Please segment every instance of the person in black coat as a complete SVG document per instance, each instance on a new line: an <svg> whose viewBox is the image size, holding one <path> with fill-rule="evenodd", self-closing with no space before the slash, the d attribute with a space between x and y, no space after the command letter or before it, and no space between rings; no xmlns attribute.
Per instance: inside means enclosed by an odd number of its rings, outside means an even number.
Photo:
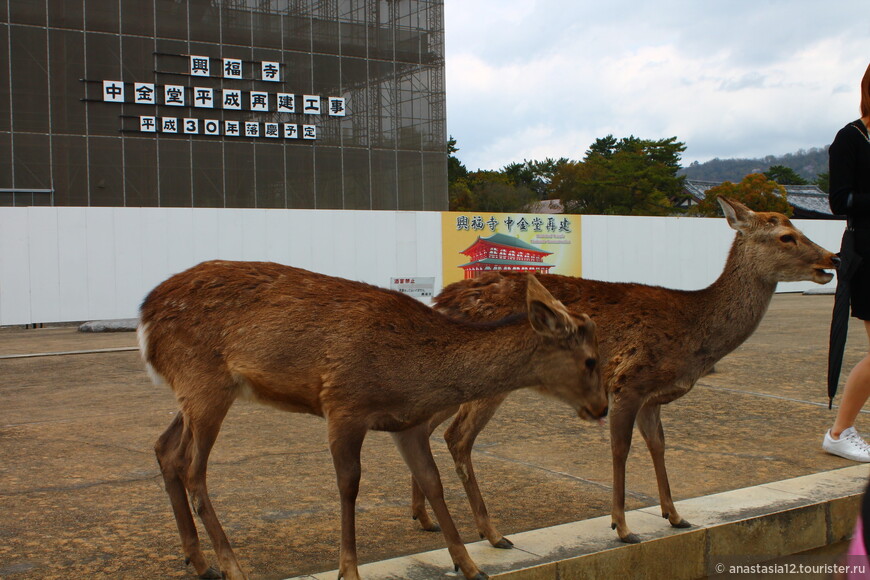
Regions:
<svg viewBox="0 0 870 580"><path fill-rule="evenodd" d="M854 240L856 254L862 258L861 264L849 281L851 308L851 316L861 320L870 341L870 130L870 65L860 83L861 95L860 106L861 118L848 124L839 131L829 149L830 205L834 214L847 216L847 235L851 235ZM848 377L834 424L824 437L823 449L829 453L857 461L870 462L870 445L859 435L854 426L856 418L870 396L870 353L852 368Z"/></svg>

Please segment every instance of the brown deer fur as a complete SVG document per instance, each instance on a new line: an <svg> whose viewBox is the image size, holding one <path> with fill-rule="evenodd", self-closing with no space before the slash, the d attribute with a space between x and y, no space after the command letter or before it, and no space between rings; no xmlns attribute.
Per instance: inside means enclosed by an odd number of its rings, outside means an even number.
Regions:
<svg viewBox="0 0 870 580"><path fill-rule="evenodd" d="M182 409L154 446L187 557L202 577L221 577L207 562L200 548L191 507L199 516L214 545L223 574L230 579L245 578L211 504L206 487L206 463L226 413L236 398L243 397L289 411L324 416L341 498L342 522L339 577L358 580L354 512L360 474L360 449L367 429L391 431L402 455L441 523L451 556L466 578L486 578L469 557L444 503L441 482L428 445L428 423L433 414L473 399L537 385L570 402L580 413L599 418L606 413L608 400L598 373L595 325L585 315L569 314L539 283L530 280L525 301L527 314L494 324L455 322L401 293L277 264L215 261L201 264L165 280L150 293L141 306L139 332L141 353L153 380L170 384Z"/></svg>
<svg viewBox="0 0 870 580"><path fill-rule="evenodd" d="M745 341L759 325L779 281L809 280L826 284L833 276L822 269L835 268L839 258L810 241L780 213L755 213L736 201L719 199L729 224L737 233L721 276L710 287L697 291L682 291L639 284L606 282L554 275L538 275L538 280L571 311L588 313L601 329L599 340L604 379L611 396L610 425L613 465L613 491L612 524L624 542L639 542L625 521L625 464L632 440L633 425L637 423L651 453L657 478L663 516L675 527L688 527L673 505L664 459L665 445L659 407L684 395L713 364ZM435 299L437 309L451 316L475 320L495 320L522 307L527 278L505 273L492 273L450 285ZM512 544L493 527L476 482L470 455L473 442L508 393L464 404L444 435L469 498L479 531L495 547L509 548ZM427 515L421 492L413 485L412 512L426 530L436 528ZM431 431L448 415L433 416Z"/></svg>

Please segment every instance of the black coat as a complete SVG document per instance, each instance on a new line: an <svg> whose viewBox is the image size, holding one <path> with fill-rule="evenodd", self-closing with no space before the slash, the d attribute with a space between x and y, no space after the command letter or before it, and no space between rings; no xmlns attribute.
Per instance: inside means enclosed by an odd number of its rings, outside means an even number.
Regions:
<svg viewBox="0 0 870 580"><path fill-rule="evenodd" d="M856 228L870 229L870 138L862 121L858 120L843 127L837 134L829 149L830 199L831 210L836 214L849 216L850 225Z"/></svg>

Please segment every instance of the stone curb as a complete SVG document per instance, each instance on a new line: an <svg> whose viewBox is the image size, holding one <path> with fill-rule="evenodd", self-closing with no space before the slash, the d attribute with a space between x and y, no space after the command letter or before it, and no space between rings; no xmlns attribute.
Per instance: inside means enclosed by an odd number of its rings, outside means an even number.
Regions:
<svg viewBox="0 0 870 580"><path fill-rule="evenodd" d="M510 535L515 547L510 550L493 549L486 541L467 544L471 558L494 580L563 580L571 578L666 578L674 580L703 578L720 570L723 562L757 563L821 548L847 540L851 534L870 472L870 465L863 464L845 468L677 502L679 513L694 526L687 529L672 529L662 518L657 505L627 513L629 527L644 540L634 545L622 544L610 528L610 517L606 516ZM446 548L362 565L359 572L365 580L423 580L447 577L458 578ZM335 580L337 570L287 580Z"/></svg>
<svg viewBox="0 0 870 580"><path fill-rule="evenodd" d="M836 286L832 285L826 285L820 287L807 289L802 293L805 295L835 295Z"/></svg>

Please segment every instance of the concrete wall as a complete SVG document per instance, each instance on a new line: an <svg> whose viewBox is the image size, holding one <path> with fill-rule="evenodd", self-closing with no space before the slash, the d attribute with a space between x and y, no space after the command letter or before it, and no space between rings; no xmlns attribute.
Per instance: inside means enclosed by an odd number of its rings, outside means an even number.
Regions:
<svg viewBox="0 0 870 580"><path fill-rule="evenodd" d="M630 216L582 216L583 274L586 278L620 282L636 282L687 290L700 289L712 283L721 273L735 233L723 218L641 217ZM838 252L845 222L840 221L814 220L794 220L794 224L816 243L833 252ZM819 286L811 282L780 283L777 291L782 292L796 292ZM836 279L828 285L835 286Z"/></svg>
<svg viewBox="0 0 870 580"><path fill-rule="evenodd" d="M145 293L168 276L206 259L270 260L387 287L391 277L435 276L436 292L441 286L441 214L432 212L223 209L26 207L0 209L0 325L125 318L133 318ZM686 289L699 289L711 283L720 274L734 233L722 219L584 216L581 221L583 277L615 281L632 281ZM801 221L796 223L811 239L833 251L838 250L843 222ZM815 286L811 283L780 284L780 291L796 291Z"/></svg>
<svg viewBox="0 0 870 580"><path fill-rule="evenodd" d="M390 276L434 276L440 288L440 213L412 212L150 208L29 208L0 208L0 325L135 317L140 303L148 291L168 276L207 259L270 260L388 287Z"/></svg>

